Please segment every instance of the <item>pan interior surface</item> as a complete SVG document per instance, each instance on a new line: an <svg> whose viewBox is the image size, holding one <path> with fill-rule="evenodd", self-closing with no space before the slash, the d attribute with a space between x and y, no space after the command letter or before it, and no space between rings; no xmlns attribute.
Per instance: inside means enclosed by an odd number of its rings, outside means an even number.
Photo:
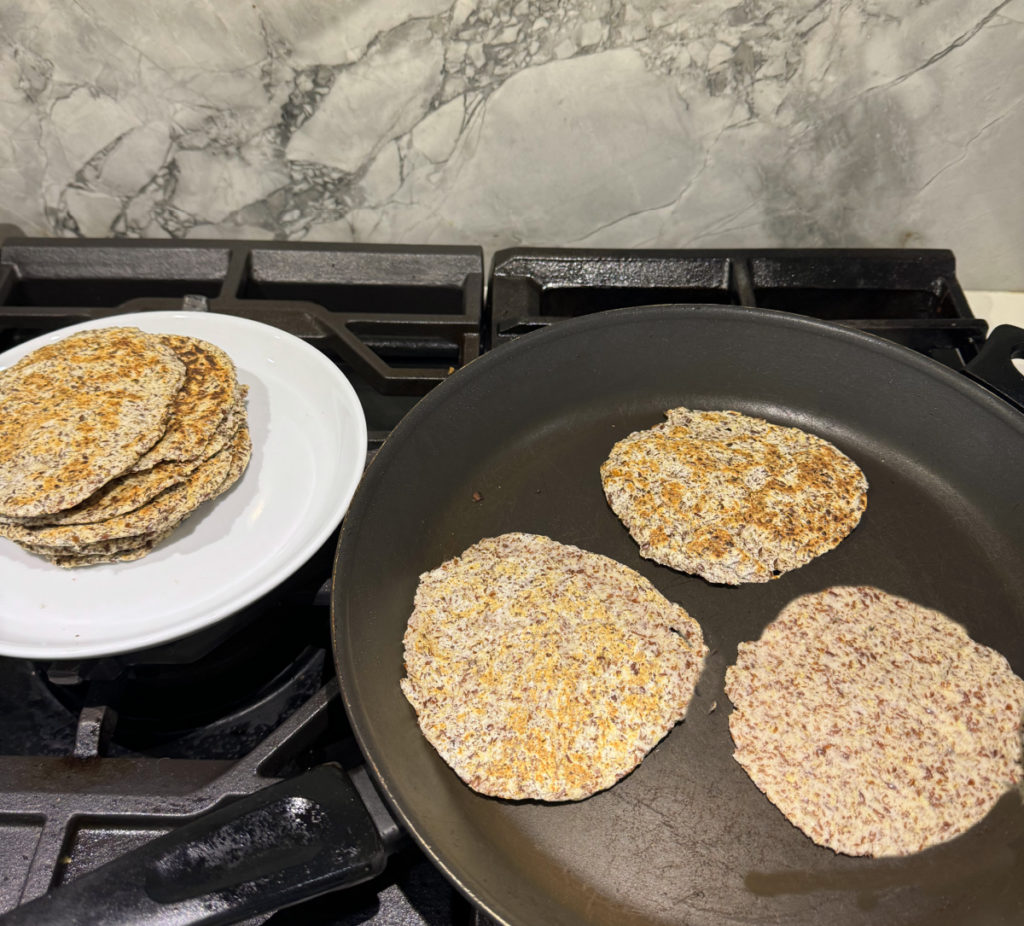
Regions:
<svg viewBox="0 0 1024 926"><path fill-rule="evenodd" d="M401 423L368 470L342 531L334 585L335 654L346 707L368 762L405 826L456 885L500 920L512 923L745 923L762 921L860 923L1016 922L1024 909L1024 811L1012 793L974 830L942 846L902 859L854 859L817 847L772 806L733 759L723 675L741 641L755 639L787 602L800 595L838 584L870 584L943 611L966 626L973 638L1004 653L1016 673L1024 675L1024 591L1019 564L1024 545L1024 467L1024 420L963 378L900 348L860 333L780 313L724 307L660 307L606 312L533 334L478 360L427 396ZM573 804L515 803L483 797L462 784L419 733L414 713L401 694L402 638L419 576L482 538L509 531L535 532L614 558L644 575L700 622L711 653L687 715L630 775L609 790ZM604 499L598 468L617 439L659 422L665 409L679 405L710 409L729 408L809 430L831 441L859 464L869 480L868 507L857 529L835 549L771 583L724 588L646 561Z"/></svg>

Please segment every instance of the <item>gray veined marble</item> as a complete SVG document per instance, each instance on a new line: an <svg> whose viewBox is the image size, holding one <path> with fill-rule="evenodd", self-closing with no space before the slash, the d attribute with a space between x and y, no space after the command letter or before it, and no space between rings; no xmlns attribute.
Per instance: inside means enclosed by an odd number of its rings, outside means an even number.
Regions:
<svg viewBox="0 0 1024 926"><path fill-rule="evenodd" d="M676 0L503 0L255 0L245 3L185 0L159 5L116 0L0 0L0 219L34 235L227 237L427 243L479 243L490 249L517 244L634 247L829 246L950 247L958 256L961 280L970 288L1024 288L1024 0Z"/></svg>

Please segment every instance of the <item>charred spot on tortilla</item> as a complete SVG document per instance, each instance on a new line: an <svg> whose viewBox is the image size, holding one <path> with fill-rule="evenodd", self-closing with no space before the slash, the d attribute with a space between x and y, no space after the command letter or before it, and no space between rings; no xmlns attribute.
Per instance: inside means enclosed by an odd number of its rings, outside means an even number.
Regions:
<svg viewBox="0 0 1024 926"><path fill-rule="evenodd" d="M868 482L858 466L830 442L797 428L781 426L734 411L698 411L680 407L666 411L666 421L646 430L634 432L615 444L599 471L607 502L638 544L641 556L686 573L698 575L713 583L732 585L769 581L836 547L857 525L866 507Z"/></svg>
<svg viewBox="0 0 1024 926"><path fill-rule="evenodd" d="M725 691L734 706L729 722L737 760L756 785L786 818L816 843L843 854L874 857L907 855L954 838L984 818L1002 795L1021 782L1021 716L1024 709L1024 684L1003 656L971 639L964 627L942 613L872 587L837 587L798 598L786 606L755 642L740 643L736 663L727 669Z"/></svg>
<svg viewBox="0 0 1024 926"><path fill-rule="evenodd" d="M628 774L686 713L707 653L699 625L681 607L668 601L642 576L614 560L536 534L510 533L477 542L458 556L421 576L404 639L405 677L400 682L425 737L465 783L482 794L514 800L578 801L609 787Z"/></svg>

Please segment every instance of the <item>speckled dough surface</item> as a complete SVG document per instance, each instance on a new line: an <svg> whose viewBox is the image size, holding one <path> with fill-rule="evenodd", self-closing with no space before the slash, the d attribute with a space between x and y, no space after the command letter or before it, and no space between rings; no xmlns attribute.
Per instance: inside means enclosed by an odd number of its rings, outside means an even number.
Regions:
<svg viewBox="0 0 1024 926"><path fill-rule="evenodd" d="M104 553L87 553L70 555L46 553L40 554L51 563L66 568L71 568L120 562L131 562L145 557L171 535L172 528L159 533L135 539L132 543Z"/></svg>
<svg viewBox="0 0 1024 926"><path fill-rule="evenodd" d="M198 458L181 462L169 460L140 471L131 471L113 480L75 507L49 515L9 522L26 527L50 526L97 523L135 511L167 489L184 481L206 460L221 452L228 443L234 439L247 416L243 399L244 389L237 389L238 398L212 436Z"/></svg>
<svg viewBox="0 0 1024 926"><path fill-rule="evenodd" d="M233 403L230 407L227 414L212 435L208 443L202 450L201 459L208 459L226 446L236 435L240 427L248 425L246 398L248 394L248 386L238 385L235 390Z"/></svg>
<svg viewBox="0 0 1024 926"><path fill-rule="evenodd" d="M67 547L38 545L19 543L22 547L64 568L70 568L136 560L146 556L167 539L186 515L158 532L138 534L115 540L102 540L76 547L77 552L69 552ZM246 468L251 457L252 445L247 428L243 426L236 434L230 447L222 452L231 455L225 477L211 498L221 495L233 486Z"/></svg>
<svg viewBox="0 0 1024 926"><path fill-rule="evenodd" d="M0 523L0 535L30 547L49 547L55 552L62 549L66 555L81 555L94 552L94 544L167 531L203 503L226 490L226 483L238 466L240 457L248 461L251 447L248 429L244 427L239 429L232 443L200 466L181 483L166 490L145 505L126 514L104 521L86 524L29 527Z"/></svg>
<svg viewBox="0 0 1024 926"><path fill-rule="evenodd" d="M759 641L740 643L736 663L727 670L725 691L735 707L729 719L736 759L767 798L815 843L851 856L903 856L951 839L981 820L1005 792L1021 781L1021 717L1024 706L1024 685L1001 654L972 640L962 626L941 613L871 587L838 587L794 600L767 626Z"/></svg>
<svg viewBox="0 0 1024 926"><path fill-rule="evenodd" d="M78 505L65 511L19 522L19 526L27 527L53 526L97 523L134 511L167 489L184 481L203 462L199 460L181 463L169 461L140 472L130 472L111 481Z"/></svg>
<svg viewBox="0 0 1024 926"><path fill-rule="evenodd" d="M175 353L156 337L132 328L115 327L81 332L36 350L0 374L0 515L9 518L34 517L75 506L113 478L128 470L164 433L174 397L184 381L185 366Z"/></svg>
<svg viewBox="0 0 1024 926"><path fill-rule="evenodd" d="M707 653L699 625L679 606L668 601L641 575L614 560L534 534L511 533L479 541L458 557L421 576L404 639L406 676L400 686L416 712L421 730L442 757L469 786L485 794L503 798L554 801L579 800L607 788L629 773L685 714Z"/></svg>
<svg viewBox="0 0 1024 926"><path fill-rule="evenodd" d="M637 431L615 444L600 470L608 504L625 525L645 558L716 583L732 585L769 581L834 548L856 527L866 506L868 483L858 466L829 442L796 428L779 426L735 411L697 411L679 407L666 412L667 420L648 430Z"/></svg>
<svg viewBox="0 0 1024 926"><path fill-rule="evenodd" d="M134 464L133 471L145 470L163 461L179 462L200 459L209 442L236 402L237 377L233 362L223 350L205 340L179 335L163 334L156 336L175 353L185 366L185 380L175 396L167 429L158 442Z"/></svg>

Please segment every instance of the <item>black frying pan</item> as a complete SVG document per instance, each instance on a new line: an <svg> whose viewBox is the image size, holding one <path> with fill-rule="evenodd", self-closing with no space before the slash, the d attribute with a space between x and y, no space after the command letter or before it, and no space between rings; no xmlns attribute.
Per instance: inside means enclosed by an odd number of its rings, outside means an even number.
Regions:
<svg viewBox="0 0 1024 926"><path fill-rule="evenodd" d="M945 845L901 860L853 859L813 845L763 797L732 757L723 677L740 641L752 639L795 596L837 584L872 584L942 610L964 623L974 638L1003 652L1019 675L1024 670L1024 416L968 379L900 347L852 330L777 312L717 306L661 307L605 312L526 337L469 365L422 400L395 430L368 470L347 515L336 561L333 604L335 654L344 703L374 778L403 826L463 893L500 920L515 924L730 923L1018 923L1024 915L1024 813L1017 795L1008 795L977 828ZM461 783L419 733L413 712L400 693L402 637L419 575L483 537L513 530L536 532L615 558L639 571L699 621L712 652L687 716L628 778L586 801L561 805L505 802L480 796ZM862 465L871 485L862 524L837 549L769 584L720 588L645 561L604 500L597 469L616 439L661 420L663 409L679 405L736 409L807 429L834 442ZM204 818L200 851L182 843L190 827L135 853L147 867L141 874L108 867L104 888L129 914L89 920L124 923L173 910L178 923L255 913L259 894L270 908L328 887L332 867L354 882L382 864L381 847L358 800L314 771L317 794L299 778L255 809L245 801ZM236 819L240 807L256 827L266 826L268 806L324 821L329 846L316 877L306 870L318 851L302 836L274 844L237 882L201 860L228 842L232 869L253 826ZM89 875L20 910L16 922L80 922L59 915L61 895L73 894ZM120 899L131 884L144 887L146 905ZM215 918L188 915L205 905Z"/></svg>
<svg viewBox="0 0 1024 926"><path fill-rule="evenodd" d="M1024 914L1024 821L1019 802L1006 801L987 821L959 840L909 859L872 861L839 856L812 844L766 800L732 758L723 677L740 641L752 640L791 598L836 584L872 584L944 611L964 623L974 638L1000 650L1024 676L1024 417L973 383L905 349L857 332L777 312L718 307L657 307L604 313L528 337L476 362L424 399L396 430L368 471L346 519L336 565L334 599L335 654L345 703L364 754L405 827L464 892L499 919L522 924L789 922L928 923L951 920L1019 922ZM419 575L484 537L512 530L537 532L614 558L639 571L700 621L712 653L687 716L626 780L585 802L563 805L505 802L480 796L461 783L420 734L401 692L402 637ZM603 497L598 468L617 439L662 420L662 410L675 406L735 409L812 431L832 441L861 465L870 481L868 508L857 530L835 550L769 584L722 588L645 561Z"/></svg>

